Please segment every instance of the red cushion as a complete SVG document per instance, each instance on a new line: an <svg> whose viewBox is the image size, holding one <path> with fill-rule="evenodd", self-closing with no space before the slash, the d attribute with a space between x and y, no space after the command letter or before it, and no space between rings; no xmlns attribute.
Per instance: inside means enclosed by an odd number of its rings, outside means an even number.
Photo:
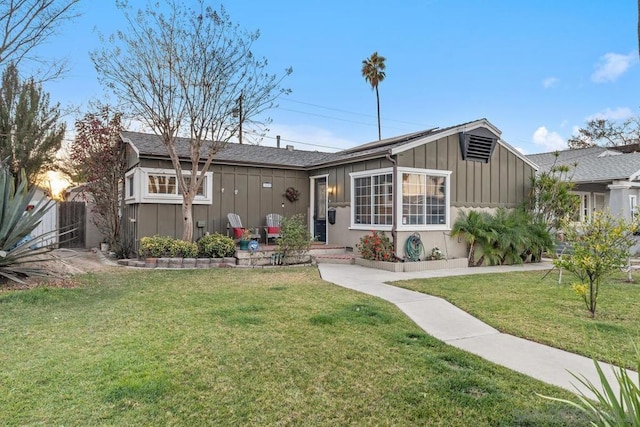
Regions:
<svg viewBox="0 0 640 427"><path fill-rule="evenodd" d="M280 227L267 227L267 230L268 234L279 234L280 231Z"/></svg>
<svg viewBox="0 0 640 427"><path fill-rule="evenodd" d="M238 238L242 237L243 229L244 228L233 228L234 237L237 238Z"/></svg>

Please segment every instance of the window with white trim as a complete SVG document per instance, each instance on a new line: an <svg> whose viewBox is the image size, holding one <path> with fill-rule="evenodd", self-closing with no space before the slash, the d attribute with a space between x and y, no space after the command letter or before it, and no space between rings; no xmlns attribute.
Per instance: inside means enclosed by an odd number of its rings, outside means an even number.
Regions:
<svg viewBox="0 0 640 427"><path fill-rule="evenodd" d="M447 222L447 176L442 174L407 172L402 172L402 225L445 225Z"/></svg>
<svg viewBox="0 0 640 427"><path fill-rule="evenodd" d="M629 195L629 199L630 215L631 219L635 218L638 214L637 196L635 195Z"/></svg>
<svg viewBox="0 0 640 427"><path fill-rule="evenodd" d="M148 194L153 195L181 195L182 193L177 182L177 177L174 175L165 175L147 174ZM204 187L206 176L197 189L196 196L202 196L205 194ZM189 186L191 181L191 175L184 175L185 185Z"/></svg>
<svg viewBox="0 0 640 427"><path fill-rule="evenodd" d="M135 168L127 172L126 177L126 196L125 200L127 204L138 203L149 203L178 204L182 203L183 196L179 188L177 177L175 171L171 169L149 168ZM193 202L195 204L213 204L213 172L206 172L203 179L196 192ZM188 187L191 180L191 176L188 172L182 173Z"/></svg>
<svg viewBox="0 0 640 427"><path fill-rule="evenodd" d="M393 213L397 206L399 214L397 226L399 230L423 230L436 229L441 230L449 228L450 209L449 202L450 181L451 171L445 171L402 167L397 169L397 177L399 184L399 195L394 198L393 172L391 168L372 171L351 173L352 197L352 210L351 227L355 229L367 229L390 230L393 223Z"/></svg>
<svg viewBox="0 0 640 427"><path fill-rule="evenodd" d="M352 220L354 225L386 225L390 226L392 224L393 200L393 183L392 173L386 172L382 173L372 173L367 176L356 177L352 173L353 205L353 216Z"/></svg>

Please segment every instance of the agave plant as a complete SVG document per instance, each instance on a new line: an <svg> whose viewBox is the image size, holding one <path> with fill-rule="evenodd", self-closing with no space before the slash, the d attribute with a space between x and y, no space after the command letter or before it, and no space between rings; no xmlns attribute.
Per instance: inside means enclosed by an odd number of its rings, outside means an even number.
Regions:
<svg viewBox="0 0 640 427"><path fill-rule="evenodd" d="M598 362L594 360L595 367L601 384L602 389L584 377L570 373L586 388L587 392L580 391L575 393L579 402L541 395L543 398L564 403L580 410L590 417L592 426L605 427L627 427L640 426L640 390L638 386L640 379L640 374L634 379L625 368L614 368L615 382L610 382ZM638 358L637 370L640 372L640 357Z"/></svg>
<svg viewBox="0 0 640 427"><path fill-rule="evenodd" d="M43 217L54 204L51 200L40 201L35 207L29 208L36 187L29 189L23 171L21 180L17 187L14 178L5 167L0 167L0 276L22 283L21 279L27 276L48 275L45 270L31 266L30 264L39 260L37 256L50 250L52 244L47 242L56 231L37 236L30 236L31 232L38 226Z"/></svg>

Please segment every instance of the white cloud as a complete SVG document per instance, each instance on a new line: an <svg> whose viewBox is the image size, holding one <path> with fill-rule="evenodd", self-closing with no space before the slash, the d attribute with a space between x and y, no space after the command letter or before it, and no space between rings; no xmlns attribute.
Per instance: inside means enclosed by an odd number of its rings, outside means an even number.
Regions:
<svg viewBox="0 0 640 427"><path fill-rule="evenodd" d="M543 80L542 85L545 89L554 87L559 83L559 79L555 77L548 77Z"/></svg>
<svg viewBox="0 0 640 427"><path fill-rule="evenodd" d="M608 108L604 110L591 115L586 118L588 121L591 120L601 119L610 120L623 120L634 115L631 109L627 107L619 107L615 109Z"/></svg>
<svg viewBox="0 0 640 427"><path fill-rule="evenodd" d="M630 68L635 63L636 57L636 52L632 52L626 55L614 53L607 53L601 57L595 67L595 70L591 77L591 80L596 83L601 83L612 82L616 80Z"/></svg>
<svg viewBox="0 0 640 427"><path fill-rule="evenodd" d="M576 125L575 124L572 128L572 136L577 136L579 135L579 131L581 128L580 126Z"/></svg>
<svg viewBox="0 0 640 427"><path fill-rule="evenodd" d="M293 145L296 149L310 151L318 151L333 152L353 147L362 143L352 141L338 137L329 130L313 126L305 125L288 125L279 123L269 126L270 130L266 138L262 140L261 145L270 146L276 146L276 136L281 135L281 147L288 145Z"/></svg>
<svg viewBox="0 0 640 427"><path fill-rule="evenodd" d="M522 147L513 147L522 154L525 155L530 154Z"/></svg>
<svg viewBox="0 0 640 427"><path fill-rule="evenodd" d="M564 139L556 132L551 132L545 127L541 125L534 133L532 139L534 144L544 147L545 151L550 151L563 150L567 148L567 145Z"/></svg>

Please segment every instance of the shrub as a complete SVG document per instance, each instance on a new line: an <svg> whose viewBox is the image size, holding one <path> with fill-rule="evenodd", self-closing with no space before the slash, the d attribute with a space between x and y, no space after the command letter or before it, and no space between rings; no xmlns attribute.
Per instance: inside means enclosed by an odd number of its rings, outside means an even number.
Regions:
<svg viewBox="0 0 640 427"><path fill-rule="evenodd" d="M217 258L233 256L235 252L235 243L233 239L218 233L213 233L215 234L206 235L199 239L197 243L198 245L198 252L199 256Z"/></svg>
<svg viewBox="0 0 640 427"><path fill-rule="evenodd" d="M307 225L302 215L295 215L290 218L282 218L280 232L280 236L278 239L279 252L284 256L282 257L291 256L302 257L310 248L312 237L308 230Z"/></svg>
<svg viewBox="0 0 640 427"><path fill-rule="evenodd" d="M470 211L469 213L461 212L452 229L451 237L462 237L467 243L469 254L469 267L483 265L519 264L526 260L540 261L542 251L549 250L552 246L552 240L545 224L522 209L508 210L501 208L494 213ZM479 259L475 257L479 254Z"/></svg>
<svg viewBox="0 0 640 427"><path fill-rule="evenodd" d="M145 237L141 238L140 245L139 253L141 257L160 257L165 256L170 254L170 250L172 243L174 239L170 237L157 235L152 237Z"/></svg>
<svg viewBox="0 0 640 427"><path fill-rule="evenodd" d="M171 242L169 249L169 252L172 257L195 258L198 254L198 247L197 243L184 241L185 240L173 239Z"/></svg>
<svg viewBox="0 0 640 427"><path fill-rule="evenodd" d="M368 260L387 261L393 262L397 261L394 255L393 244L389 238L385 235L384 231L380 233L373 231L373 232L360 238L360 242L356 246L363 258Z"/></svg>
<svg viewBox="0 0 640 427"><path fill-rule="evenodd" d="M572 224L565 224L564 231L566 235L565 240L571 244L571 252L554 260L554 265L558 268L573 272L581 282L573 286L574 290L583 300L592 317L595 316L600 288L604 278L627 263L630 250L635 240L633 234L638 228L637 222L628 223L622 218L613 218L608 212L594 212L592 217L579 226Z"/></svg>

